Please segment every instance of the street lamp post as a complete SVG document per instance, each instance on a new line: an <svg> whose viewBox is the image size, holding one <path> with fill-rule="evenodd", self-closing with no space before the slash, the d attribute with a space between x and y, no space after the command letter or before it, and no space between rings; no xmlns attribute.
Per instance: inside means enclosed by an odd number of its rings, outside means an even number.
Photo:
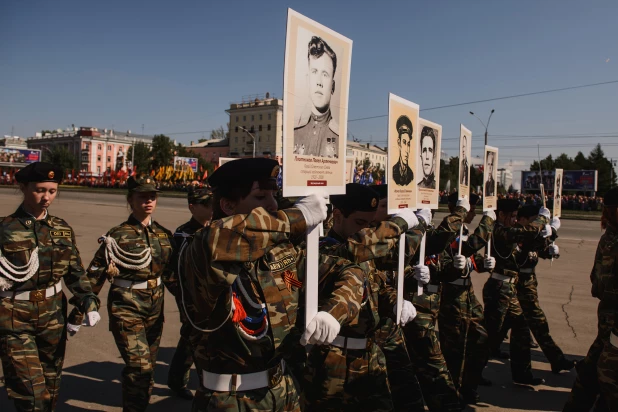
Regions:
<svg viewBox="0 0 618 412"><path fill-rule="evenodd" d="M252 139L253 141L253 156L251 157L255 158L256 149L256 145L257 141L254 135L250 133L247 129L241 126L239 126L239 128L246 132Z"/></svg>
<svg viewBox="0 0 618 412"><path fill-rule="evenodd" d="M485 147L488 143L488 128L490 121L491 118L495 110L493 109L491 110L486 126L482 121L482 120L471 111L469 113L478 119L485 128L485 136L484 134L485 140Z"/></svg>

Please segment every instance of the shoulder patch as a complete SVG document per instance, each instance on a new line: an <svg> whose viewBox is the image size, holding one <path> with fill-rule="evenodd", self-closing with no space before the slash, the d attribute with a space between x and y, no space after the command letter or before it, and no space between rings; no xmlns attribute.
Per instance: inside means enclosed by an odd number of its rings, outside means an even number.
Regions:
<svg viewBox="0 0 618 412"><path fill-rule="evenodd" d="M280 271L289 267L295 263L296 261L296 257L292 255L284 255L284 256L277 260L272 262L268 262L268 265L271 271Z"/></svg>

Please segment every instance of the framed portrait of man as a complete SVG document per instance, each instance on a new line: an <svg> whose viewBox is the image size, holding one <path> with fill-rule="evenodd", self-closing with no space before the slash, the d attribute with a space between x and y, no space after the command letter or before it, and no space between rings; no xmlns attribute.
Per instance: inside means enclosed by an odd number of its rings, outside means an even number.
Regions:
<svg viewBox="0 0 618 412"><path fill-rule="evenodd" d="M387 176L388 188L388 206L389 214L396 213L399 208L410 208L415 210L417 206L417 174L419 123L419 105L390 93L389 99L388 132Z"/></svg>
<svg viewBox="0 0 618 412"><path fill-rule="evenodd" d="M442 126L421 118L419 120L420 135L417 145L418 147L417 174L419 181L417 185L418 190L417 203L417 208L438 208L439 187L440 173L440 160L441 142Z"/></svg>
<svg viewBox="0 0 618 412"><path fill-rule="evenodd" d="M460 127L459 154L459 167L458 190L459 198L468 197L469 199L470 187L470 159L471 153L472 135L471 131L461 124Z"/></svg>
<svg viewBox="0 0 618 412"><path fill-rule="evenodd" d="M301 196L315 192L317 188L330 194L345 194L346 168L345 161L349 89L352 45L352 41L338 33L288 8L284 71L283 138L283 196Z"/></svg>
<svg viewBox="0 0 618 412"><path fill-rule="evenodd" d="M563 179L564 173L563 169L555 169L555 176L553 196L553 217L561 217L561 206L563 183Z"/></svg>
<svg viewBox="0 0 618 412"><path fill-rule="evenodd" d="M483 211L494 210L497 208L497 179L498 157L498 148L489 146L485 146L484 155L484 167L483 190Z"/></svg>

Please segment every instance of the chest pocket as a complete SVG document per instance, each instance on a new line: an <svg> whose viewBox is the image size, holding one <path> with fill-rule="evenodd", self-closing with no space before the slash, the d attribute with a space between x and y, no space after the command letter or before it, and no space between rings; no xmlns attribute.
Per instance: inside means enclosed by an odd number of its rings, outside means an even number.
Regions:
<svg viewBox="0 0 618 412"><path fill-rule="evenodd" d="M53 276L57 279L59 279L66 274L71 263L72 257L73 243L70 237L52 237L53 254L52 259L52 270Z"/></svg>
<svg viewBox="0 0 618 412"><path fill-rule="evenodd" d="M164 233L158 233L156 234L161 250L161 254L160 259L162 264L166 264L169 260L171 256L172 252L172 246L170 238Z"/></svg>
<svg viewBox="0 0 618 412"><path fill-rule="evenodd" d="M32 251L35 247L33 240L25 240L23 241L15 241L10 243L6 243L2 246L3 252L3 256L12 264L16 266L22 266L28 263Z"/></svg>

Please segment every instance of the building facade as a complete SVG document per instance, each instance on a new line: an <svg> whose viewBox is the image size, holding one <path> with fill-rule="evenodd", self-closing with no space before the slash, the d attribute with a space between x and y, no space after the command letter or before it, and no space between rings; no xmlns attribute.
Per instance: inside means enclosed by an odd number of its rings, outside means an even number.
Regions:
<svg viewBox="0 0 618 412"><path fill-rule="evenodd" d="M283 139L282 141L283 100L272 97L267 92L265 96L258 95L244 97L240 103L232 103L226 111L230 116L229 129L229 157L252 157L255 152L255 157L271 157L281 161ZM256 141L254 149L254 137Z"/></svg>
<svg viewBox="0 0 618 412"><path fill-rule="evenodd" d="M230 157L230 151L229 138L225 138L223 139L214 139L208 140L195 144L193 142L186 148L199 155L206 161L218 165L220 157Z"/></svg>
<svg viewBox="0 0 618 412"><path fill-rule="evenodd" d="M509 169L501 168L497 170L497 180L499 184L507 190L511 186L513 179L513 174L511 170Z"/></svg>
<svg viewBox="0 0 618 412"><path fill-rule="evenodd" d="M346 152L347 158L354 158L354 164L357 165L363 164L366 168L367 165L381 170L385 170L387 159L387 153L386 149L370 143L363 143L350 141L348 140L346 144L347 148Z"/></svg>
<svg viewBox="0 0 618 412"><path fill-rule="evenodd" d="M101 130L93 127L83 127L77 128L73 127L64 131L43 134L39 133L28 139L28 148L39 149L44 152L52 150L56 147L64 147L78 158L80 166L80 174L87 176L101 176L107 172L125 170L131 166L127 158L128 152L136 142L142 142L150 146L152 142L153 136L131 134L131 131L121 132L105 129Z"/></svg>

